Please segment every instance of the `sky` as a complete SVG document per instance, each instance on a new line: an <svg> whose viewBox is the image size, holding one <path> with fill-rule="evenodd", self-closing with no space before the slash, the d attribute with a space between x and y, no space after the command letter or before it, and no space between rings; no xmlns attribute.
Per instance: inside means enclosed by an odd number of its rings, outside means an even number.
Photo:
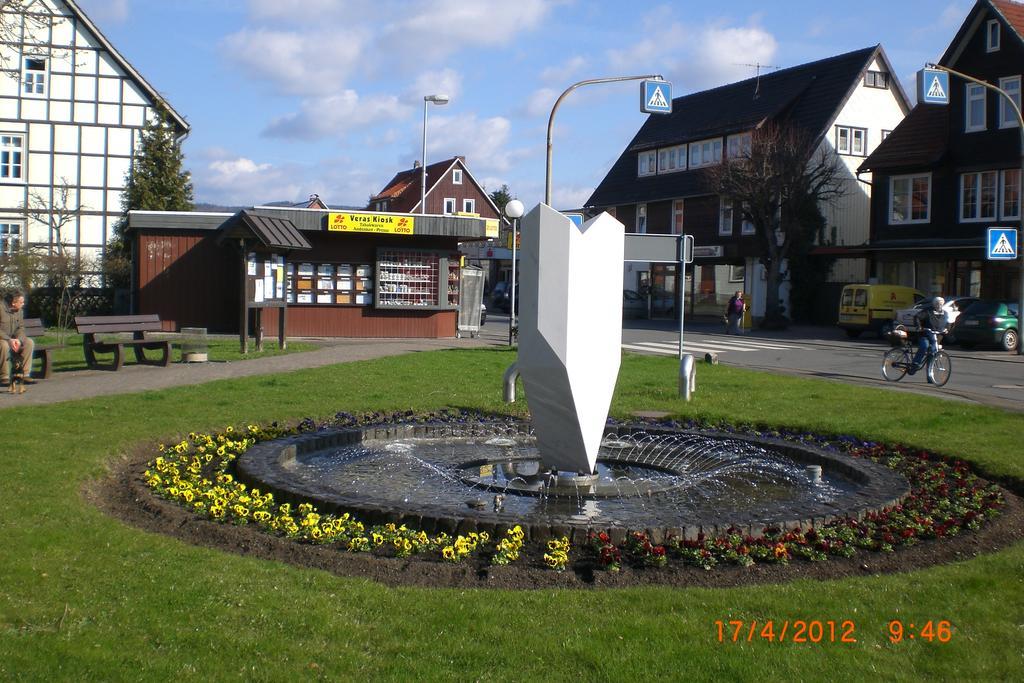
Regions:
<svg viewBox="0 0 1024 683"><path fill-rule="evenodd" d="M915 71L941 56L973 4L970 0L862 0L858 2L706 0L659 3L586 0L79 0L79 4L115 47L192 126L183 148L198 202L237 206L304 200L315 192L330 206L362 206L398 172L410 168L422 153L424 95L447 94L447 106L428 105L427 164L462 154L472 175L490 192L505 185L529 207L543 199L547 121L557 96L578 80L659 73L672 83L674 97L753 77L757 72L789 67L881 43L911 99ZM564 100L556 115L553 142L553 205L562 210L581 206L643 123L638 82L581 87Z"/></svg>

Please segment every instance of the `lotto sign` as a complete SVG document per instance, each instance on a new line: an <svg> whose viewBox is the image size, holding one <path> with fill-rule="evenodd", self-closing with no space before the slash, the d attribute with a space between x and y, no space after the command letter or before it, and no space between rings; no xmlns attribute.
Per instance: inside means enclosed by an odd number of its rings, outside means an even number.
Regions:
<svg viewBox="0 0 1024 683"><path fill-rule="evenodd" d="M987 255L988 260L1016 260L1018 255L1017 246L1017 233L1016 229L1008 228L988 228Z"/></svg>
<svg viewBox="0 0 1024 683"><path fill-rule="evenodd" d="M949 73L941 70L928 68L917 71L918 101L922 103L949 105Z"/></svg>
<svg viewBox="0 0 1024 683"><path fill-rule="evenodd" d="M668 81L654 80L643 80L641 83L641 111L644 113L667 114L671 114L672 110L672 100L671 85Z"/></svg>
<svg viewBox="0 0 1024 683"><path fill-rule="evenodd" d="M411 215L368 213L328 213L328 231L347 232L365 232L383 234L410 235L414 234L414 219Z"/></svg>

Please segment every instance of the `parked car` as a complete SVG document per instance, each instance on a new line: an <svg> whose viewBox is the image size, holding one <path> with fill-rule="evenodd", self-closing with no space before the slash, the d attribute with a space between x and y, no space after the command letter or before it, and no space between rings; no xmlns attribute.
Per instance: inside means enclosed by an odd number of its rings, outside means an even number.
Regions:
<svg viewBox="0 0 1024 683"><path fill-rule="evenodd" d="M952 329L962 312L979 300L978 297L961 296L945 297L944 309L947 313L950 323L951 333L944 339L948 343L955 343L954 334ZM932 308L932 298L926 298L916 303L913 307L896 310L892 323L883 328L883 332L888 332L894 325L899 324L903 325L912 331L916 324L916 317L921 311Z"/></svg>
<svg viewBox="0 0 1024 683"><path fill-rule="evenodd" d="M1020 333L1018 303L1010 301L979 300L961 313L954 331L957 343L966 348L979 344L988 345L995 344L1008 351L1016 350Z"/></svg>
<svg viewBox="0 0 1024 683"><path fill-rule="evenodd" d="M634 290L623 290L623 318L645 318L647 315L647 300Z"/></svg>
<svg viewBox="0 0 1024 683"><path fill-rule="evenodd" d="M506 313L510 312L510 295L511 283L508 281L498 281L495 285L491 293L491 306L495 309ZM518 299L518 286L516 295Z"/></svg>
<svg viewBox="0 0 1024 683"><path fill-rule="evenodd" d="M924 293L909 287L883 284L858 284L845 286L842 291L839 305L838 326L843 329L850 338L857 338L864 330L871 330L882 336L884 327L891 324L896 310L906 308L925 299Z"/></svg>

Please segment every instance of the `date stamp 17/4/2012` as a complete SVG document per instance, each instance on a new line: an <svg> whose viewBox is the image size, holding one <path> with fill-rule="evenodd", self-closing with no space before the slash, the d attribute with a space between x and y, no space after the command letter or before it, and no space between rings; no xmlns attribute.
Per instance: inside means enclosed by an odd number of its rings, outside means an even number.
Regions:
<svg viewBox="0 0 1024 683"><path fill-rule="evenodd" d="M770 620L718 620L714 621L716 641L720 643L759 642L784 643L828 643L851 644L858 642L857 624L852 620ZM886 635L890 643L896 644L907 641L923 641L929 643L948 643L953 639L954 631L951 621L927 619L917 622L894 620L888 622Z"/></svg>

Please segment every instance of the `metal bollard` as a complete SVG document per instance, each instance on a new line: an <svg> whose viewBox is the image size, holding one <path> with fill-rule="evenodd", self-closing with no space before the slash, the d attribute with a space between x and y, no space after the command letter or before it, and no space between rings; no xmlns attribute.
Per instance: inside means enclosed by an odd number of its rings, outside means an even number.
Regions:
<svg viewBox="0 0 1024 683"><path fill-rule="evenodd" d="M695 363L693 354L683 354L680 360L679 379L679 395L683 397L688 402L696 388L695 377Z"/></svg>
<svg viewBox="0 0 1024 683"><path fill-rule="evenodd" d="M517 363L513 362L505 371L503 379L503 399L505 403L511 403L515 402L516 394L516 382L519 376L519 372L517 367Z"/></svg>

